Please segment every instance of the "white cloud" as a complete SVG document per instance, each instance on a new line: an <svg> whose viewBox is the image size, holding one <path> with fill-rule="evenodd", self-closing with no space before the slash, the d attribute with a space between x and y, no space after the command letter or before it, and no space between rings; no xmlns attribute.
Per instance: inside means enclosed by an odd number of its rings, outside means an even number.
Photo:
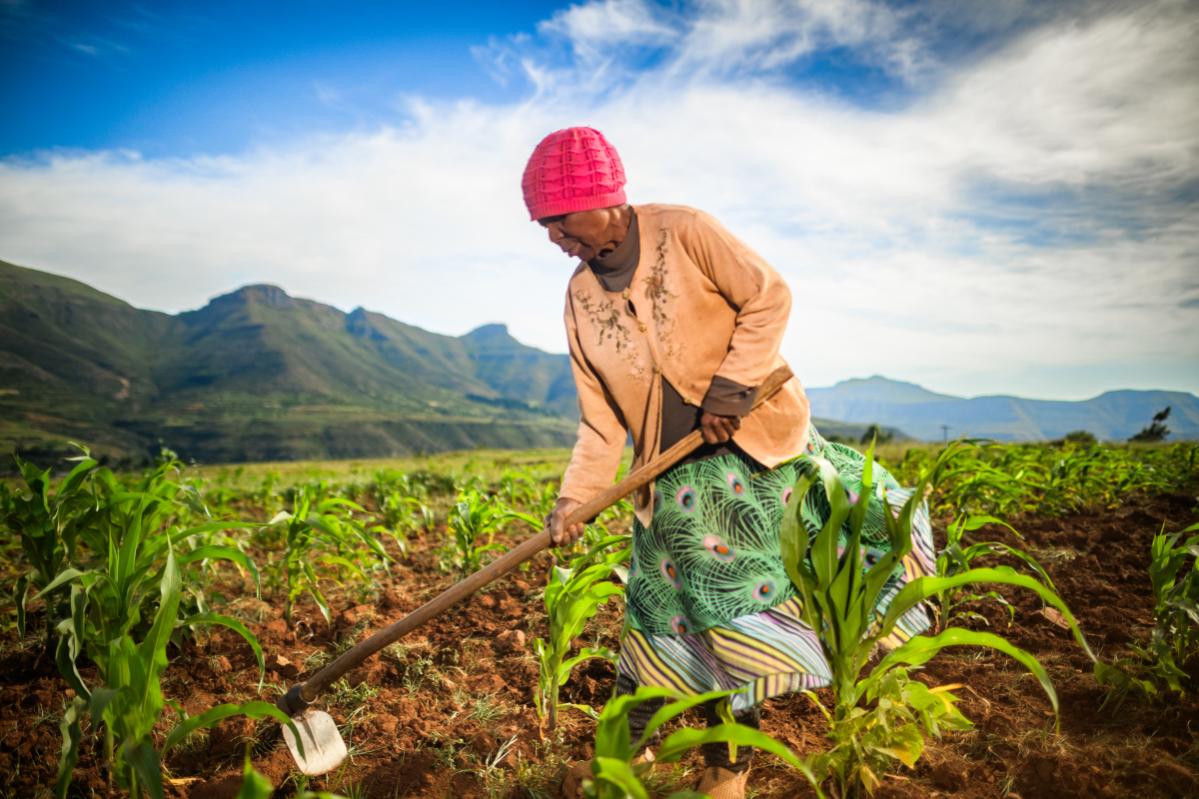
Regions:
<svg viewBox="0 0 1199 799"><path fill-rule="evenodd" d="M610 0L609 2L574 5L556 13L537 27L542 34L565 38L580 64L589 67L611 58L611 54L626 46L660 45L677 38L677 30L656 17L654 9L641 0Z"/></svg>
<svg viewBox="0 0 1199 799"><path fill-rule="evenodd" d="M131 153L66 153L0 163L0 258L81 278L141 306L182 310L247 282L276 282L292 292L349 308L358 304L434 330L458 334L487 321L506 321L519 339L561 352L561 298L570 265L527 220L517 187L524 160L541 135L569 124L591 124L603 130L623 153L633 201L681 202L707 208L773 262L790 280L797 301L785 350L807 384L820 385L854 375L881 373L964 394L1004 392L1077 398L1128 384L1199 390L1195 203L1178 200L1199 177L1199 58L1194 49L1196 15L1187 5L1168 2L1054 17L972 61L945 62L931 46L931 23L867 2L707 3L668 11L631 0L574 5L543 23L538 36L492 46L500 70L522 63L536 90L517 106L407 98L403 123L369 133L322 136L235 156L148 160ZM900 108L870 109L776 79L777 66L830 48L844 48L907 84L910 96ZM979 28L1009 28L1015 23L980 11ZM651 69L628 69L645 50L658 54Z"/></svg>

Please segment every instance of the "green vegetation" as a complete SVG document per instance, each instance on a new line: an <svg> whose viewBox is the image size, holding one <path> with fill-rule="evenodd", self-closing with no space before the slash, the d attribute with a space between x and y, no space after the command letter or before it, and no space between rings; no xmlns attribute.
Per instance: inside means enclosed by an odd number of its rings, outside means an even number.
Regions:
<svg viewBox="0 0 1199 799"><path fill-rule="evenodd" d="M1004 567L967 569L950 576L918 577L898 592L881 618L874 612L887 582L911 547L911 520L924 499L926 482L921 481L897 514L883 510L891 550L866 569L861 536L869 505L880 500L872 487L872 449L868 452L858 502L850 504L845 486L832 464L818 456L801 459L806 469L788 503L782 530L783 556L788 573L802 597L804 619L813 630L820 631L820 641L831 670L833 708L823 707L814 694L809 694L827 718L832 748L815 758L812 769L820 780L832 780L841 798L874 791L892 760L912 767L922 753L926 735L938 736L945 730L966 728L970 724L956 707L957 698L946 688L930 688L909 678L909 667L918 667L950 646L978 646L1004 653L1021 663L1037 678L1057 711L1057 698L1045 668L1030 654L995 634L951 627L934 636L916 636L895 647L867 672L865 668L876 648L892 635L903 613L949 589L978 585L1007 585L1028 588L1061 613L1082 647L1091 653L1071 612L1057 594L1037 580ZM821 504L831 509L827 521L819 530L806 530L799 511L813 489L822 491ZM946 464L943 460L934 464L933 473Z"/></svg>
<svg viewBox="0 0 1199 799"><path fill-rule="evenodd" d="M285 619L290 623L295 602L305 592L313 598L327 622L331 621L329 605L320 587L318 572L323 569L339 582L352 577L367 582L366 569L384 566L390 558L378 539L352 517L354 511L364 513L363 508L351 500L338 497L325 497L313 502L313 489L299 488L294 493L292 511L280 511L267 525L266 532L282 531L283 556L281 560L282 580L286 587Z"/></svg>
<svg viewBox="0 0 1199 799"><path fill-rule="evenodd" d="M1165 423L1171 412L1171 407L1167 406L1154 415L1150 424L1129 438L1129 441L1145 443L1164 441L1169 434L1169 429Z"/></svg>
<svg viewBox="0 0 1199 799"><path fill-rule="evenodd" d="M159 756L193 731L235 714L286 719L270 703L223 704L196 718L181 718L159 749L151 736L165 709L159 678L168 664L167 648L176 629L188 631L202 625L221 625L241 636L250 647L263 674L262 650L256 638L240 620L203 609L202 580L192 578L191 603L185 603L183 567L225 560L256 575L252 562L240 551L212 541L214 532L238 526L235 522L188 524L198 509L188 491L176 480L181 464L165 451L158 465L128 486L85 452L51 497L48 473L20 463L27 491L6 496L2 516L6 528L19 537L30 568L17 580L18 627L24 630L28 601L44 600L49 619L45 628L47 640L54 640L55 663L72 694L60 723L64 740L55 794L66 796L83 736L83 719L90 718L92 731L103 731L103 749L110 789L115 783L133 795L164 796ZM95 665L97 679L85 680L78 666L83 659Z"/></svg>
<svg viewBox="0 0 1199 799"><path fill-rule="evenodd" d="M1154 600L1154 625L1148 645L1132 644L1133 657L1119 660L1113 664L1097 663L1095 669L1096 677L1109 691L1109 699L1115 699L1117 704L1132 692L1151 698L1163 691L1183 696L1193 689L1190 671L1199 660L1199 524L1194 524L1177 533L1167 534L1163 531L1154 537L1150 555L1149 574Z"/></svg>
<svg viewBox="0 0 1199 799"><path fill-rule="evenodd" d="M623 585L610 579L631 554L628 536L608 536L572 561L569 568L553 566L543 596L549 631L549 640L535 639L533 647L539 661L539 700L537 706L538 715L553 731L557 725L560 687L568 680L575 667L592 658L615 660L615 653L603 647L584 647L576 654L570 656L573 643L600 606L612 598L623 594ZM593 708L571 705L594 716Z"/></svg>
<svg viewBox="0 0 1199 799"><path fill-rule="evenodd" d="M228 703L188 716L167 670L223 627L224 649L202 651L196 669L238 652L247 675L263 679L262 623L284 610L294 625L275 635L322 636L319 652L294 665L307 672L326 660L324 645L345 648L377 621L376 606L392 611L439 588L421 583L395 604L378 584L385 568L447 584L537 528L554 498L565 450L453 453L402 459L188 468L168 452L141 474L120 474L84 452L54 469L17 460L19 478L0 484L5 589L13 588L9 649L37 645L61 675L62 702L39 713L60 720L64 743L56 788L69 794L79 758L94 758L111 791L160 796L166 768L178 767L187 736L235 714L279 718L266 701ZM997 587L1021 587L1058 612L1084 648L1081 632L1040 562L1019 548L1020 513L1068 513L1083 507L1109 507L1141 492L1179 492L1199 480L1199 447L1192 445L1107 446L1067 440L1057 447L963 442L949 447L886 445L879 454L905 484L933 486L929 501L946 544L934 575L911 582L881 616L870 610L892 567L908 548L916 498L888 517L893 555L866 569L857 543L869 490L852 506L830 466L814 459L789 504L785 556L814 628L821 629L833 676L826 750L798 754L759 732L728 723L705 731L681 726L680 714L700 700L651 691L610 701L597 714L579 676L588 660L611 657L610 614L598 611L620 593L629 510L627 504L600 514L577 554L557 553L544 583L545 628L531 607L511 610L512 599L534 602L541 571L519 574L491 598L490 622L528 630L534 642L505 643L504 657L540 672L532 709L558 733L528 748L511 743L520 734L505 726L533 714L487 687L477 696L470 681L501 650L477 633L451 652L418 637L389 647L382 663L406 701L440 701L485 742L439 728L422 739L446 769L473 768L493 795L543 791L567 735L597 717L595 796L645 796L646 769L635 760L645 741L629 741L623 719L633 705L657 696L675 700L655 717L650 732L671 724L657 760L668 761L705 742L718 741L769 751L841 798L879 785L894 768L918 762L929 739L970 726L953 685L932 686L916 670L950 646L985 647L1016 659L1057 705L1049 675L1033 656L982 625L979 601L1004 601ZM1190 695L1199 658L1199 525L1156 537L1147 566L1155 602L1155 626L1147 641L1134 641L1133 657L1094 667L1116 700L1131 692L1152 697ZM915 637L873 662L869 658L909 607L928 601L940 610L936 634ZM373 682L341 683L329 697L348 729L376 730L368 715ZM821 530L802 530L794 510L819 492L834 514ZM437 571L439 554L450 573Z"/></svg>
<svg viewBox="0 0 1199 799"><path fill-rule="evenodd" d="M663 726L687 711L707 702L726 701L731 691L718 691L681 698L670 690L650 687L640 687L635 694L614 697L598 716L595 743L595 756L592 762L593 775L588 795L594 799L650 799L643 781L652 764L648 762L637 762L638 756ZM677 760L689 751L708 743L727 743L731 746L751 746L776 756L802 773L820 798L824 796L807 761L796 756L785 744L754 728L729 721L704 730L688 728L678 729L665 738L657 750L653 763L665 763ZM642 703L664 699L671 700L652 715L641 738L635 741L630 740L628 717L631 710ZM700 795L690 791L671 793L668 799L699 799Z"/></svg>
<svg viewBox="0 0 1199 799"><path fill-rule="evenodd" d="M1199 475L1199 443L1180 443L1162 446L1061 445L1011 444L977 441L955 442L953 457L940 458L941 448L915 447L908 449L891 471L904 484L912 484L927 472L937 488L933 509L938 512L984 513L1006 518L1022 511L1056 516L1086 507L1114 507L1134 493L1171 493L1185 490Z"/></svg>
<svg viewBox="0 0 1199 799"><path fill-rule="evenodd" d="M545 353L519 343L501 326L489 325L460 338L435 334L360 308L346 314L331 306L291 297L274 286L248 286L212 300L205 308L172 316L138 309L76 281L0 262L0 349L4 390L0 395L0 452L18 451L38 460L70 453L69 441L83 441L115 463L141 465L151 460L160 439L187 458L215 462L393 455L478 447L563 446L573 441L575 396L566 356Z"/></svg>

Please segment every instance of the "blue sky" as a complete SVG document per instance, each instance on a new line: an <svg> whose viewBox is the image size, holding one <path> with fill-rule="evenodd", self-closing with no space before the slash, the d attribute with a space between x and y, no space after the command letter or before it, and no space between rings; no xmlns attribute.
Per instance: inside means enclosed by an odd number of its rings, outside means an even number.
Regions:
<svg viewBox="0 0 1199 799"><path fill-rule="evenodd" d="M391 97L403 93L475 96L491 101L509 100L514 92L490 78L486 68L470 52L493 36L506 36L529 30L554 7L548 2L439 3L240 2L236 3L116 2L1 2L0 97L7 106L26 110L0 129L0 153L15 154L52 147L91 149L134 148L150 157L238 151L283 140L313 130L331 131L398 121Z"/></svg>
<svg viewBox="0 0 1199 799"><path fill-rule="evenodd" d="M647 0L596 0L574 3L48 3L0 0L0 101L10 112L0 130L0 259L76 277L142 307L184 311L247 282L269 282L347 310L362 305L435 331L456 334L500 320L525 342L562 352L561 297L569 267L525 218L517 185L526 156L541 135L568 124L591 124L606 132L625 159L631 200L685 203L709 209L785 274L797 300L784 351L810 386L877 372L949 393L1081 398L1121 386L1199 391L1199 194L1199 11L1186 2L763 0L654 3Z"/></svg>

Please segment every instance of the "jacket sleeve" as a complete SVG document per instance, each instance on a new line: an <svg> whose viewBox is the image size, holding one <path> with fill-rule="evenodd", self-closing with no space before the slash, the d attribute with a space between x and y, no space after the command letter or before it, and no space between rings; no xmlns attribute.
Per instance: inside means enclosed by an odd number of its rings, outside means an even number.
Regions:
<svg viewBox="0 0 1199 799"><path fill-rule="evenodd" d="M757 388L778 364L779 352L791 308L790 291L785 281L763 258L736 238L711 216L696 210L690 224L682 226L680 232L682 244L693 260L736 312L736 319L727 354L715 373L713 389L734 386ZM711 395L704 408L720 413L715 407L731 407ZM736 405L747 407L753 400L752 394L745 394Z"/></svg>
<svg viewBox="0 0 1199 799"><path fill-rule="evenodd" d="M584 354L574 317L572 304L568 293L565 315L565 321L572 371L577 389L580 418L576 442L568 465L562 479L559 495L584 503L612 484L618 471L627 438L627 429L611 396L591 367Z"/></svg>

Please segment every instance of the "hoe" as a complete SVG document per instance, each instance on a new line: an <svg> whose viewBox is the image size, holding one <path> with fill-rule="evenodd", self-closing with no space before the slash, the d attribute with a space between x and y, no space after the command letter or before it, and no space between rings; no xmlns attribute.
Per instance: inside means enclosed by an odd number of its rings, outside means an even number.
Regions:
<svg viewBox="0 0 1199 799"><path fill-rule="evenodd" d="M322 775L336 768L347 756L347 748L331 715L311 706L318 696L332 683L372 655L445 611L540 552L552 543L548 531L543 531L519 545L474 574L456 584L400 620L384 628L357 644L302 683L293 686L275 704L293 719L295 730L289 725L282 728L284 739L301 772L308 775ZM574 511L565 522L566 526L591 520L606 508L643 487L698 448L702 442L702 431L695 430L657 457L632 472L622 480ZM776 393L792 374L786 367L780 367L767 378L758 391L753 406L757 407Z"/></svg>

